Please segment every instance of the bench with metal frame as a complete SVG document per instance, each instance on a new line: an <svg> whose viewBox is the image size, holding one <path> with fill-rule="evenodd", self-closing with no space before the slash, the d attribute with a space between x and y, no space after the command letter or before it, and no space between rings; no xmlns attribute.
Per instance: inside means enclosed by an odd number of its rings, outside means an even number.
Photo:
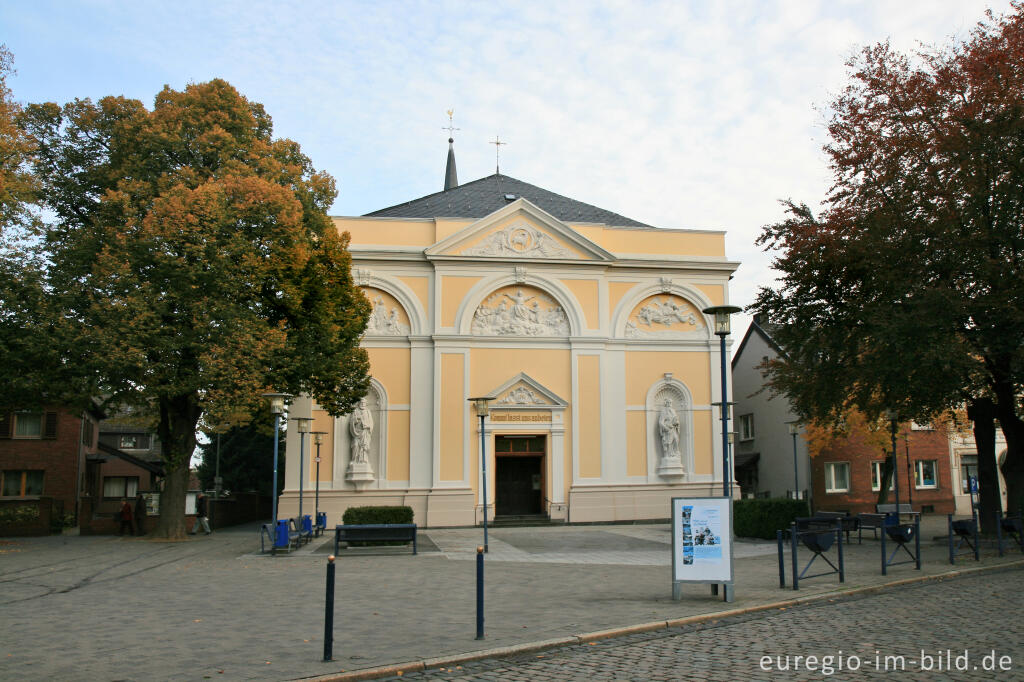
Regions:
<svg viewBox="0 0 1024 682"><path fill-rule="evenodd" d="M1009 536L1019 547L1024 554L1024 522L1022 522L1022 516L1024 516L1021 512L1014 516L1004 516L1001 512L997 512L997 525L996 523L998 551L1001 558L1004 554L1004 547L1003 538L1004 534Z"/></svg>
<svg viewBox="0 0 1024 682"><path fill-rule="evenodd" d="M878 531L882 530L887 524L887 515L876 513L861 513L857 515L858 531L858 543L862 543L862 537L863 531L868 529L872 530L873 535L873 539L878 539Z"/></svg>
<svg viewBox="0 0 1024 682"><path fill-rule="evenodd" d="M417 555L417 524L368 524L348 525L342 524L335 527L334 551L337 557L340 542L412 542L412 554Z"/></svg>
<svg viewBox="0 0 1024 682"><path fill-rule="evenodd" d="M969 554L973 554L976 561L980 561L980 546L977 520L975 518L958 520L953 520L953 514L948 514L947 519L949 563L954 565L956 556L963 556ZM960 550L966 543L967 551ZM957 539L954 545L954 538Z"/></svg>
<svg viewBox="0 0 1024 682"><path fill-rule="evenodd" d="M297 535L299 543L305 544L311 541L313 537L313 533L311 524L302 523L301 519L289 518L289 531L290 537L293 533ZM307 514L303 518L307 520L311 519Z"/></svg>
<svg viewBox="0 0 1024 682"><path fill-rule="evenodd" d="M880 548L881 556L881 572L883 576L887 574L887 567L910 563L914 563L919 571L921 567L920 538L920 517L915 515L913 524L902 524L886 525L882 528ZM887 537L897 545L892 554L887 556ZM908 560L894 561L901 548L910 557ZM913 553L906 545L913 540L915 549Z"/></svg>
<svg viewBox="0 0 1024 682"><path fill-rule="evenodd" d="M859 531L860 525L858 517L852 515L848 512L836 511L819 511L814 513L814 517L829 519L835 519L839 520L842 528L846 536L846 542L850 545L850 534L854 531Z"/></svg>
<svg viewBox="0 0 1024 682"><path fill-rule="evenodd" d="M279 534L273 524L261 524L259 532L261 553L267 552L266 543L269 543L271 553L275 555L279 551L290 551L298 547L301 538L299 533L294 530L290 519L287 523L283 520L278 522L283 525L282 532Z"/></svg>
<svg viewBox="0 0 1024 682"><path fill-rule="evenodd" d="M799 581L829 575L838 575L840 584L845 582L843 543L842 535L844 531L841 519L818 517L796 518L788 530L777 530L780 588L785 588L784 534L788 533L791 557L793 590L799 590ZM798 571L798 546L799 542L814 553L807 563L802 571ZM815 560L821 557L833 570L808 576L807 572ZM837 565L832 563L824 553L830 550L834 543L837 547Z"/></svg>

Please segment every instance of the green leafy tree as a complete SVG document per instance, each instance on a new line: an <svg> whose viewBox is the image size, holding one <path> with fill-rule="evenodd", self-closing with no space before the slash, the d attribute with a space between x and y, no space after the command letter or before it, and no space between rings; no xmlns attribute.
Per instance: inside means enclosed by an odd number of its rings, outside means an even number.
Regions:
<svg viewBox="0 0 1024 682"><path fill-rule="evenodd" d="M237 492L257 491L267 496L271 495L273 476L273 462L271 454L274 446L273 421L265 423L254 422L241 427L230 427L222 433L208 433L209 440L198 447L203 460L196 469L203 489L208 490L214 489L219 447L219 468L222 481L222 489ZM284 432L279 433L279 471L284 469ZM283 489L284 477L278 476L278 494Z"/></svg>
<svg viewBox="0 0 1024 682"><path fill-rule="evenodd" d="M181 537L190 457L195 449L197 427L225 422L230 414L264 410L259 394L269 390L309 394L332 415L344 414L368 388L368 359L358 345L370 307L351 279L347 234L339 234L325 213L336 195L333 178L316 170L294 141L272 138L272 121L260 104L249 101L223 80L215 80L176 91L166 86L150 111L139 101L118 97L26 106L20 121L34 143L34 170L52 220L47 224L41 248L48 262L44 284L48 309L45 340L55 360L47 366L48 384L78 398L103 394L114 404L135 405L156 415L155 429L163 444L166 475L156 536Z"/></svg>
<svg viewBox="0 0 1024 682"><path fill-rule="evenodd" d="M1024 122L1024 9L1015 2L1010 13L978 25L967 40L907 57L884 43L866 48L850 61L850 83L832 103L827 147L835 182L818 217L804 205L788 203L789 219L764 228L759 243L780 252L773 265L782 274L776 288L762 288L752 308L780 326L775 335L787 355L769 368L770 384L787 395L804 418L834 422L848 407L860 407L874 420L887 408L897 408L902 419L922 418L967 404L979 434L979 448L990 442L993 416L998 418L1009 446L1003 469L1012 509L1024 501L1024 424L1020 417L1024 366ZM998 499L997 487L992 479L983 482L983 520L989 523ZM992 449L978 453L986 465L994 460Z"/></svg>

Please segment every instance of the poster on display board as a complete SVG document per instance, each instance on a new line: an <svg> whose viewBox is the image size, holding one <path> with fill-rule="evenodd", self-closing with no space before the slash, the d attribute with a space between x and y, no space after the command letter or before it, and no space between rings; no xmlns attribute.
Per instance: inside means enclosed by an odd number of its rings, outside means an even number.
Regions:
<svg viewBox="0 0 1024 682"><path fill-rule="evenodd" d="M699 498L672 498L672 527L673 583L691 582L732 585L733 580L732 541L732 500L725 497L703 497Z"/></svg>

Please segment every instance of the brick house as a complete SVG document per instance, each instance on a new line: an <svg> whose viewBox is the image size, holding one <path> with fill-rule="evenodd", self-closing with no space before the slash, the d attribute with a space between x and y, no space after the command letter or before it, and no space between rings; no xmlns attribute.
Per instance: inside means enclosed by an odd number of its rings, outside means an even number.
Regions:
<svg viewBox="0 0 1024 682"><path fill-rule="evenodd" d="M849 437L827 448L811 460L815 507L822 510L848 511L852 513L874 512L880 488L881 473L885 458L892 451L884 452L875 444L868 444L860 434L853 432ZM911 503L913 509L925 513L947 514L956 512L955 496L956 491L950 467L950 441L945 429L912 424L903 424L897 434L897 475L900 503ZM894 495L891 491L887 501L894 502Z"/></svg>
<svg viewBox="0 0 1024 682"><path fill-rule="evenodd" d="M47 521L31 525L41 533L49 532L51 517L57 519L66 514L77 514L88 457L96 455L98 443L98 424L104 415L96 408L79 411L50 406L39 410L17 410L0 414L0 507L36 506Z"/></svg>

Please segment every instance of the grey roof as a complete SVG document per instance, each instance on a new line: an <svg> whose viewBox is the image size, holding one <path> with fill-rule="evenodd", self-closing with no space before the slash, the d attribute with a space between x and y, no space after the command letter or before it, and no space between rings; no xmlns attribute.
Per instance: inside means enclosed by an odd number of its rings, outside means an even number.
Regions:
<svg viewBox="0 0 1024 682"><path fill-rule="evenodd" d="M505 175L494 174L456 187L366 214L370 217L433 218L439 217L482 218L500 209L521 196L559 220L570 222L600 223L614 226L651 227L643 223L623 216L555 193Z"/></svg>

